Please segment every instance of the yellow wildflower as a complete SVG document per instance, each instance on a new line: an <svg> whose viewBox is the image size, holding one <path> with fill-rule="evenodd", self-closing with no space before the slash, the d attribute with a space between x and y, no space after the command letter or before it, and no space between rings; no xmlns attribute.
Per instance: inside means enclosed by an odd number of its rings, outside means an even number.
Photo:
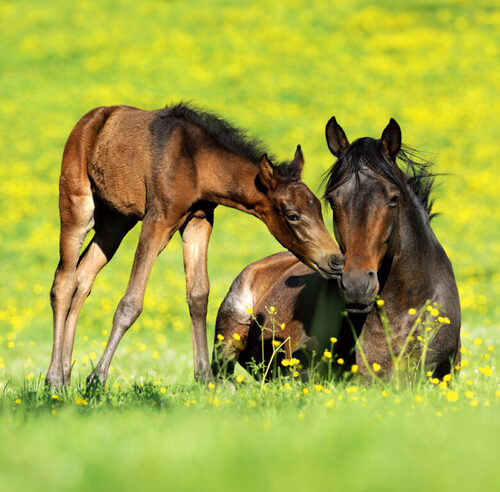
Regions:
<svg viewBox="0 0 500 492"><path fill-rule="evenodd" d="M288 382L284 384L285 389L290 390L291 388L291 386Z"/></svg>
<svg viewBox="0 0 500 492"><path fill-rule="evenodd" d="M17 398L15 401L16 404L19 405L20 405L22 401L21 398Z"/></svg>
<svg viewBox="0 0 500 492"><path fill-rule="evenodd" d="M382 299L378 299L376 302L377 306L381 306L380 307L384 305L385 303L386 302Z"/></svg>
<svg viewBox="0 0 500 492"><path fill-rule="evenodd" d="M302 393L305 395L307 395L309 392L308 388L303 388Z"/></svg>
<svg viewBox="0 0 500 492"><path fill-rule="evenodd" d="M452 375L451 374L447 374L443 377L443 381L447 382L451 381L452 377Z"/></svg>
<svg viewBox="0 0 500 492"><path fill-rule="evenodd" d="M356 386L350 386L346 388L346 391L348 394L355 393L358 391L358 387Z"/></svg>
<svg viewBox="0 0 500 492"><path fill-rule="evenodd" d="M239 341L241 340L241 338L239 334L238 333L234 333L232 336L234 340Z"/></svg>
<svg viewBox="0 0 500 492"><path fill-rule="evenodd" d="M211 391L212 390L215 388L215 384L211 382L208 383L208 387Z"/></svg>
<svg viewBox="0 0 500 492"><path fill-rule="evenodd" d="M470 405L474 407L478 406L479 402L476 398L475 400L471 400L470 403Z"/></svg>
<svg viewBox="0 0 500 492"><path fill-rule="evenodd" d="M413 316L414 315L418 312L417 311L415 308L410 308L408 311L409 314Z"/></svg>
<svg viewBox="0 0 500 492"><path fill-rule="evenodd" d="M333 345L334 344L339 340L335 337L330 337L330 341Z"/></svg>
<svg viewBox="0 0 500 492"><path fill-rule="evenodd" d="M383 397L387 397L387 393L384 389L381 393L381 394Z"/></svg>
<svg viewBox="0 0 500 492"><path fill-rule="evenodd" d="M354 364L351 367L351 371L354 375L355 374L357 373L359 368L358 365Z"/></svg>
<svg viewBox="0 0 500 492"><path fill-rule="evenodd" d="M248 308L247 310L248 314L252 315L253 313L253 309L252 308Z"/></svg>
<svg viewBox="0 0 500 492"><path fill-rule="evenodd" d="M290 364L290 360L288 359L283 359L281 362L281 364L285 367L289 366Z"/></svg>
<svg viewBox="0 0 500 492"><path fill-rule="evenodd" d="M482 339L479 338L475 338L473 341L474 345L478 346L482 344Z"/></svg>
<svg viewBox="0 0 500 492"><path fill-rule="evenodd" d="M162 394L166 394L167 390L166 387L162 387L160 390L160 391Z"/></svg>
<svg viewBox="0 0 500 492"><path fill-rule="evenodd" d="M323 390L323 386L320 384L316 384L315 386L314 384L314 389L319 392L321 392Z"/></svg>
<svg viewBox="0 0 500 492"><path fill-rule="evenodd" d="M488 365L486 365L486 366L482 368L478 367L478 371L480 371L483 375L487 376L491 376L492 374L492 368Z"/></svg>
<svg viewBox="0 0 500 492"><path fill-rule="evenodd" d="M339 365L343 365L345 362L343 358L339 358L338 360L337 358L337 362Z"/></svg>
<svg viewBox="0 0 500 492"><path fill-rule="evenodd" d="M439 383L438 387L441 389L445 389L449 386L448 385L446 381L443 381Z"/></svg>
<svg viewBox="0 0 500 492"><path fill-rule="evenodd" d="M372 365L373 370L374 372L378 372L381 368L381 366L377 363L375 361Z"/></svg>
<svg viewBox="0 0 500 492"><path fill-rule="evenodd" d="M224 340L224 336L223 335L219 333L218 335L217 333L217 338L219 341L223 341Z"/></svg>
<svg viewBox="0 0 500 492"><path fill-rule="evenodd" d="M439 315L439 310L435 308L432 308L430 312L433 317L435 317Z"/></svg>
<svg viewBox="0 0 500 492"><path fill-rule="evenodd" d="M332 407L335 403L335 400L334 399L330 399L332 400L328 400L325 404L325 407L328 408Z"/></svg>
<svg viewBox="0 0 500 492"><path fill-rule="evenodd" d="M474 398L474 392L473 392L469 390L465 392L465 394L466 398L470 399Z"/></svg>
<svg viewBox="0 0 500 492"><path fill-rule="evenodd" d="M293 372L293 377L295 378L299 376L299 373L296 371Z"/></svg>
<svg viewBox="0 0 500 492"><path fill-rule="evenodd" d="M420 395L415 395L414 400L416 401L414 402L421 403L423 401L423 397Z"/></svg>
<svg viewBox="0 0 500 492"><path fill-rule="evenodd" d="M273 346L277 347L282 343L278 340L273 340L272 343Z"/></svg>
<svg viewBox="0 0 500 492"><path fill-rule="evenodd" d="M459 397L458 392L454 390L450 390L446 392L446 398L449 400L447 401L453 402L457 401Z"/></svg>
<svg viewBox="0 0 500 492"><path fill-rule="evenodd" d="M331 359L332 357L332 353L329 351L325 349L323 356L327 359Z"/></svg>
<svg viewBox="0 0 500 492"><path fill-rule="evenodd" d="M236 378L236 382L241 384L244 380L244 376L242 375L238 375Z"/></svg>

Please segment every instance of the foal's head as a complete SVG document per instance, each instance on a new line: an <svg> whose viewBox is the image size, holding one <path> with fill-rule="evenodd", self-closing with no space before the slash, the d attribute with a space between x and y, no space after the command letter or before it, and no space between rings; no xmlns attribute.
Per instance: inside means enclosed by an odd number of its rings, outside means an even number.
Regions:
<svg viewBox="0 0 500 492"><path fill-rule="evenodd" d="M384 130L381 139L361 138L350 145L343 130L332 116L326 127L326 136L328 145L331 151L338 159L330 172L325 195L332 209L335 235L342 251L345 255L345 264L340 285L348 310L352 312L368 312L372 307L379 290L378 272L384 259L393 257L396 248L399 229L399 209L407 199L407 191L404 174L396 164L396 157L401 147L401 129L393 118Z"/></svg>
<svg viewBox="0 0 500 492"><path fill-rule="evenodd" d="M339 253L339 249L326 229L323 221L320 201L301 180L304 158L300 147L298 145L293 161L287 165L273 166L265 154L261 159L259 165L259 173L257 179L257 186L265 193L267 198L264 209L260 214L270 231L283 246L289 250L303 262L326 278L331 278L339 275L342 270L343 258Z"/></svg>

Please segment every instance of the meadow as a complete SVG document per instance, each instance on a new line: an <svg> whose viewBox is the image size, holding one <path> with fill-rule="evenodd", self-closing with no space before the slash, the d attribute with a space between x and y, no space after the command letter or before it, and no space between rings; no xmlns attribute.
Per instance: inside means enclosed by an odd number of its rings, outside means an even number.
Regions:
<svg viewBox="0 0 500 492"><path fill-rule="evenodd" d="M498 466L500 314L498 148L500 10L489 0L307 2L153 1L0 1L0 455L0 489L25 490L149 489L206 490L302 489L309 486L358 490L493 489L500 487ZM107 386L95 394L86 393L83 383L107 342L114 310L126 288L140 227L130 232L110 264L99 274L79 320L75 344L72 387L59 393L46 389L43 380L51 356L52 326L49 292L58 258L58 179L63 146L75 122L92 107L122 103L153 110L184 99L216 112L265 141L272 153L289 159L300 142L305 156L304 181L320 195L322 175L333 163L324 138L324 126L333 113L351 140L364 136L378 137L392 116L401 124L404 142L424 151L439 174L433 228L453 263L462 302L462 367L454 382L425 381L408 389L389 385L362 385L354 378L304 384L292 379L267 384L263 389L239 368L237 391L194 384L189 314L185 298L181 240L176 235L156 263L147 288L143 314L123 339L113 361ZM209 250L210 298L207 325L211 341L217 309L233 279L248 263L283 249L256 218L219 206ZM325 223L331 231L331 213L324 208Z"/></svg>

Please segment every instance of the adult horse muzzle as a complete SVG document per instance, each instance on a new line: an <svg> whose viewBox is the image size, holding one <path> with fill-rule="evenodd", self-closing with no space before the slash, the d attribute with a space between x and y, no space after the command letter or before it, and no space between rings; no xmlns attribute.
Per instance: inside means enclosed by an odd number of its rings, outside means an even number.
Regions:
<svg viewBox="0 0 500 492"><path fill-rule="evenodd" d="M349 270L343 272L339 282L339 287L345 302L347 311L354 313L368 313L372 308L379 288L379 284L377 274L374 270Z"/></svg>

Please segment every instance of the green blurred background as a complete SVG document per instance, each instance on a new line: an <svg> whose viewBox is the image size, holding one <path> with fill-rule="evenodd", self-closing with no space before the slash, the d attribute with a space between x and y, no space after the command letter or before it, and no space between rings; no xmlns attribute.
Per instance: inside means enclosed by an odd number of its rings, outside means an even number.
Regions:
<svg viewBox="0 0 500 492"><path fill-rule="evenodd" d="M214 111L262 139L281 159L291 158L297 144L302 144L306 159L304 179L320 195L321 177L333 162L324 140L324 124L334 114L351 140L364 136L378 137L392 116L401 124L404 142L427 152L440 176L434 209L441 214L432 222L435 232L452 260L460 289L465 334L471 333L497 343L500 287L497 155L500 73L498 64L500 16L496 1L364 1L337 2L289 0L285 2L175 1L0 1L0 6L0 353L0 381L3 388L21 385L27 376L36 378L48 368L52 337L49 291L58 259L58 222L57 193L62 149L72 127L85 112L99 105L126 104L154 110L184 99ZM127 382L135 376L161 378L167 383L191 383L192 366L190 326L184 290L181 244L177 235L156 262L147 290L144 313L123 340L112 364L111 383ZM209 253L211 288L208 322L211 339L216 311L234 277L250 262L282 249L260 222L239 212L218 207ZM74 376L85 377L101 352L110 330L113 312L126 287L138 235L138 227L129 234L110 265L99 275L82 312L76 336ZM325 220L331 230L331 214L325 209Z"/></svg>

